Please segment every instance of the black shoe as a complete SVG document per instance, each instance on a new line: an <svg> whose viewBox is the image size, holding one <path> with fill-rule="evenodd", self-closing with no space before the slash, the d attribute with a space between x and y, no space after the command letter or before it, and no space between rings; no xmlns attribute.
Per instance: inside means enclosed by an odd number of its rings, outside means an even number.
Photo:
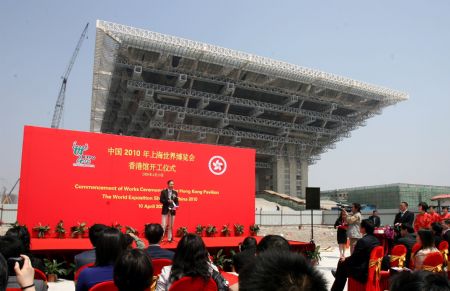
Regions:
<svg viewBox="0 0 450 291"><path fill-rule="evenodd" d="M331 272L334 278L335 276L336 278L336 270L332 269Z"/></svg>

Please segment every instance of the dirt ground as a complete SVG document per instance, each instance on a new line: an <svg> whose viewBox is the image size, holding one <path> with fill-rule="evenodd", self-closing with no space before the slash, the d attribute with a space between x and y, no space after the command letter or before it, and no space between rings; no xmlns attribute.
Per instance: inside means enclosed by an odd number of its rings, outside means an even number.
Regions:
<svg viewBox="0 0 450 291"><path fill-rule="evenodd" d="M284 237L289 240L295 240L299 241L308 242L311 240L311 226L302 226L300 230L298 226L261 226L258 235L264 235L273 234L280 235ZM314 225L313 230L313 234L314 242L319 246L322 251L332 250L337 247L336 231L332 226Z"/></svg>

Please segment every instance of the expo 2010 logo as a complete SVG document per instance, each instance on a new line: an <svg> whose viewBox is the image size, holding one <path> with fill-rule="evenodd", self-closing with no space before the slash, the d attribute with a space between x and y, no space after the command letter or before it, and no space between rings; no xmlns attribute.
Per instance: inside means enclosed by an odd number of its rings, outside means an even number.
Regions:
<svg viewBox="0 0 450 291"><path fill-rule="evenodd" d="M216 175L220 175L224 174L227 168L227 164L225 159L221 156L214 156L209 160L208 167L212 174Z"/></svg>

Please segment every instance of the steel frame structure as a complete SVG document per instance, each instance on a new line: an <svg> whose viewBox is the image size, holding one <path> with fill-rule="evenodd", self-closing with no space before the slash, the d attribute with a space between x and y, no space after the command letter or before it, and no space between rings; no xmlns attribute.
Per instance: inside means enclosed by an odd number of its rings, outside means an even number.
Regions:
<svg viewBox="0 0 450 291"><path fill-rule="evenodd" d="M335 147L335 143L350 136L352 130L365 125L367 119L382 112L383 108L408 99L408 95L402 92L267 58L199 42L99 20L97 26L92 104L91 109L91 131L226 145L242 147L251 147L257 150L257 166L263 176L270 176L275 182L267 182L281 192L303 197L307 182L307 166L317 161L322 153ZM280 184L294 185L282 192ZM297 184L296 179L300 179L301 188Z"/></svg>

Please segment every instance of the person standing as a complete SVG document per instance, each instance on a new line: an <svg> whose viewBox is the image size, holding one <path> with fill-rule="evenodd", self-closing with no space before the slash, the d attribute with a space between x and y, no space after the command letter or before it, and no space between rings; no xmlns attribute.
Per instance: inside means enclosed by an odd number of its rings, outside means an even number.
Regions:
<svg viewBox="0 0 450 291"><path fill-rule="evenodd" d="M342 208L339 216L336 220L336 221L334 225L335 230L337 227L337 239L339 250L340 258L345 258L345 252L347 240L347 231L348 225L346 221L346 216L345 218Z"/></svg>
<svg viewBox="0 0 450 291"><path fill-rule="evenodd" d="M399 213L396 214L394 222L394 226L396 226L400 227L403 223L411 225L413 225L414 221L414 213L413 213L408 210L408 203L403 201L403 202L400 203L399 209Z"/></svg>
<svg viewBox="0 0 450 291"><path fill-rule="evenodd" d="M441 217L436 211L435 207L430 205L429 208L429 214L431 219L431 223L436 222L440 223L441 221Z"/></svg>
<svg viewBox="0 0 450 291"><path fill-rule="evenodd" d="M380 216L379 218L377 210L373 210L373 214L367 219L371 220L376 228L379 227L380 227L381 223L380 220Z"/></svg>
<svg viewBox="0 0 450 291"><path fill-rule="evenodd" d="M418 210L419 212L414 222L414 229L416 233L422 228L430 229L432 220L431 221L431 216L427 213L428 207L427 203L421 201L418 205Z"/></svg>
<svg viewBox="0 0 450 291"><path fill-rule="evenodd" d="M350 240L350 253L352 254L354 250L356 243L362 236L360 232L360 226L362 218L360 211L361 207L359 203L353 203L352 206L352 213L350 214L349 215L345 209L341 210L343 211L345 216L346 216L346 221L348 225L347 234L347 235Z"/></svg>
<svg viewBox="0 0 450 291"><path fill-rule="evenodd" d="M176 212L176 208L179 206L178 195L177 191L174 190L174 181L170 179L167 183L168 186L167 189L162 190L160 196L160 202L162 205L162 227L165 233L167 232L167 238L169 242L172 242L173 236L173 227L175 219Z"/></svg>
<svg viewBox="0 0 450 291"><path fill-rule="evenodd" d="M444 225L445 221L445 220L450 219L450 214L448 210L448 206L443 206L442 208L441 221Z"/></svg>

